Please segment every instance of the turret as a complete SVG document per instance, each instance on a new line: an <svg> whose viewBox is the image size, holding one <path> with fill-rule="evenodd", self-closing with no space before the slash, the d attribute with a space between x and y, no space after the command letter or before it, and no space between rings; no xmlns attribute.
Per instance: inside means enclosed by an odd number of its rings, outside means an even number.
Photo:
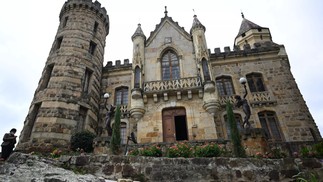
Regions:
<svg viewBox="0 0 323 182"><path fill-rule="evenodd" d="M79 131L88 130L93 131L91 124L98 121L101 79L105 42L106 37L109 32L109 18L106 11L98 1L92 2L92 0L67 0L62 8L59 17L60 22L56 36L41 77L24 124L17 147L18 150L27 150L49 151L55 148L67 148L72 134Z"/></svg>
<svg viewBox="0 0 323 182"><path fill-rule="evenodd" d="M243 19L240 27L239 32L235 39L235 46L239 47L242 50L246 48L254 48L255 43L260 43L268 42L268 41L272 42L272 39L271 34L269 28L262 27L252 22L245 18L243 13L242 12L242 17Z"/></svg>
<svg viewBox="0 0 323 182"><path fill-rule="evenodd" d="M209 54L206 41L205 34L206 29L204 25L199 21L196 15L192 16L194 17L192 27L190 31L193 41L195 53L195 57L198 69L202 79L204 87L204 92L203 96L204 104L203 106L205 110L207 110L210 114L214 115L216 111L216 104L217 106L216 100L217 96L215 90L215 82L211 80L213 80L210 68L209 61Z"/></svg>
<svg viewBox="0 0 323 182"><path fill-rule="evenodd" d="M130 113L133 118L137 121L142 117L145 112L144 107L142 92L142 87L144 71L144 52L146 37L143 32L141 28L141 24L138 24L138 26L135 32L132 37L133 45L133 52L132 71L133 69L132 78L133 78L131 82L131 106Z"/></svg>

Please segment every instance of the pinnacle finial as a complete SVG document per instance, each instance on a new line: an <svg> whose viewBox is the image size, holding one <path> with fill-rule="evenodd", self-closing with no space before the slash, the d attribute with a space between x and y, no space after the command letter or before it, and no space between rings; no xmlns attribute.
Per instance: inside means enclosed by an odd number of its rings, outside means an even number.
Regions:
<svg viewBox="0 0 323 182"><path fill-rule="evenodd" d="M164 10L165 16L166 18L168 11L167 10L167 6L165 6L165 12Z"/></svg>
<svg viewBox="0 0 323 182"><path fill-rule="evenodd" d="M242 18L244 18L244 15L242 11L241 14Z"/></svg>

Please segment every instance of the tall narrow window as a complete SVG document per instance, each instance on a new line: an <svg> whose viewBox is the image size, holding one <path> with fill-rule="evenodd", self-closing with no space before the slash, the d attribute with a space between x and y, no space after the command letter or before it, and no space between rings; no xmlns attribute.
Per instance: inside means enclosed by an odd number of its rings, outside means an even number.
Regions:
<svg viewBox="0 0 323 182"><path fill-rule="evenodd" d="M126 144L127 140L127 126L125 122L121 122L120 127L121 142L121 144Z"/></svg>
<svg viewBox="0 0 323 182"><path fill-rule="evenodd" d="M26 117L29 119L25 125L24 127L24 131L22 139L23 142L24 140L24 142L29 140L31 136L32 131L36 120L37 118L38 113L41 105L41 103L36 103L35 105L34 103L32 110L29 115L29 117Z"/></svg>
<svg viewBox="0 0 323 182"><path fill-rule="evenodd" d="M94 55L94 54L97 44L92 41L90 43L89 49L89 53L93 55Z"/></svg>
<svg viewBox="0 0 323 182"><path fill-rule="evenodd" d="M140 88L140 68L137 66L136 65L135 71L134 86L134 88Z"/></svg>
<svg viewBox="0 0 323 182"><path fill-rule="evenodd" d="M206 60L204 58L202 61L202 66L204 78L205 81L211 80L210 77L209 68Z"/></svg>
<svg viewBox="0 0 323 182"><path fill-rule="evenodd" d="M241 123L243 123L242 118L240 114L234 114L234 118L239 132L242 130L242 126ZM225 122L227 135L228 139L231 139L231 131L229 121L228 123L227 118L228 120L227 115L224 115L224 120Z"/></svg>
<svg viewBox="0 0 323 182"><path fill-rule="evenodd" d="M267 136L270 140L282 140L281 134L279 128L279 126L275 112L269 111L265 111L258 113L258 115L261 125L262 128L264 129Z"/></svg>
<svg viewBox="0 0 323 182"><path fill-rule="evenodd" d="M178 57L175 53L174 51L169 50L163 55L162 60L162 79L164 80L168 80L179 79L180 77L180 72L179 61Z"/></svg>
<svg viewBox="0 0 323 182"><path fill-rule="evenodd" d="M115 105L127 105L128 103L128 87L119 87L121 88L117 88L115 92L116 93L115 96Z"/></svg>
<svg viewBox="0 0 323 182"><path fill-rule="evenodd" d="M97 22L95 22L94 25L93 32L96 33L98 28L99 23Z"/></svg>
<svg viewBox="0 0 323 182"><path fill-rule="evenodd" d="M68 16L66 16L63 23L63 28L66 27L68 19Z"/></svg>
<svg viewBox="0 0 323 182"><path fill-rule="evenodd" d="M76 127L77 131L78 132L83 131L85 127L87 112L88 112L88 108L81 106L80 105L79 114L79 119Z"/></svg>
<svg viewBox="0 0 323 182"><path fill-rule="evenodd" d="M235 93L233 86L231 77L227 76L222 76L217 78L216 79L216 83L218 91L220 96L227 96L234 95Z"/></svg>
<svg viewBox="0 0 323 182"><path fill-rule="evenodd" d="M63 38L62 36L60 37L58 37L56 41L55 50L56 50L60 49Z"/></svg>
<svg viewBox="0 0 323 182"><path fill-rule="evenodd" d="M49 80L50 80L54 65L55 64L50 64L52 65L47 65L47 67L46 67L44 75L40 86L39 90L42 90L48 87Z"/></svg>
<svg viewBox="0 0 323 182"><path fill-rule="evenodd" d="M83 87L83 93L87 94L89 91L89 87L91 79L93 72L93 71L87 68L86 68L82 83Z"/></svg>
<svg viewBox="0 0 323 182"><path fill-rule="evenodd" d="M262 75L259 73L253 73L246 75L246 76L249 88L251 92L261 92L265 91L265 88L263 82Z"/></svg>

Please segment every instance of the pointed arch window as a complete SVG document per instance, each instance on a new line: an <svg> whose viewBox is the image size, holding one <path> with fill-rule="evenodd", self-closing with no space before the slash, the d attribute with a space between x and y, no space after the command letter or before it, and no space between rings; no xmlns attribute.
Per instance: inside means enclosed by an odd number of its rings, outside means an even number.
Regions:
<svg viewBox="0 0 323 182"><path fill-rule="evenodd" d="M262 128L264 129L267 136L270 140L274 140L278 141L282 140L282 136L280 131L278 121L275 112L269 111L262 111L264 112L259 112L258 115L261 125Z"/></svg>
<svg viewBox="0 0 323 182"><path fill-rule="evenodd" d="M128 103L128 87L120 87L116 89L115 92L115 105L127 105Z"/></svg>
<svg viewBox="0 0 323 182"><path fill-rule="evenodd" d="M209 68L207 62L207 60L203 59L202 62L202 67L204 79L206 81L211 80L210 77Z"/></svg>
<svg viewBox="0 0 323 182"><path fill-rule="evenodd" d="M263 79L262 74L258 73L253 73L246 75L246 76L249 88L251 92L261 92L266 91L263 83Z"/></svg>
<svg viewBox="0 0 323 182"><path fill-rule="evenodd" d="M232 82L232 80L230 76L220 76L222 77L217 77L216 79L216 83L218 91L220 96L227 96L234 95L235 93L234 88Z"/></svg>
<svg viewBox="0 0 323 182"><path fill-rule="evenodd" d="M177 55L174 51L170 50L168 50L162 57L162 79L165 80L170 80L179 79L180 77L180 73L179 60Z"/></svg>
<svg viewBox="0 0 323 182"><path fill-rule="evenodd" d="M134 88L140 88L140 74L141 70L140 70L139 66L136 66L135 71L134 77L135 75L134 82Z"/></svg>

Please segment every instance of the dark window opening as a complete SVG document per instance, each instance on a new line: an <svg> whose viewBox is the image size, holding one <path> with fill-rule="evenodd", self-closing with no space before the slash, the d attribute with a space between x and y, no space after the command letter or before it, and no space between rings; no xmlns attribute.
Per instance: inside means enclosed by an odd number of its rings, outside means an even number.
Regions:
<svg viewBox="0 0 323 182"><path fill-rule="evenodd" d="M263 30L260 28L258 28L258 32L261 32Z"/></svg>
<svg viewBox="0 0 323 182"><path fill-rule="evenodd" d="M134 86L134 88L140 88L140 68L137 66L136 65L135 71Z"/></svg>
<svg viewBox="0 0 323 182"><path fill-rule="evenodd" d="M23 136L22 141L28 141L30 139L34 125L37 118L37 114L38 115L41 104L42 103L36 103L33 107L31 113L30 112L28 119L29 117L29 121L27 121L26 125L24 127L24 132Z"/></svg>
<svg viewBox="0 0 323 182"><path fill-rule="evenodd" d="M204 78L205 81L211 80L210 77L210 75L208 65L206 60L204 58L202 61L202 66Z"/></svg>
<svg viewBox="0 0 323 182"><path fill-rule="evenodd" d="M56 41L56 43L55 50L61 49L60 48L62 43L63 37L58 37Z"/></svg>
<svg viewBox="0 0 323 182"><path fill-rule="evenodd" d="M243 37L245 37L245 33L244 33L240 35Z"/></svg>
<svg viewBox="0 0 323 182"><path fill-rule="evenodd" d="M49 65L46 67L44 75L39 89L42 90L48 87L49 81L50 80L54 65L55 64L50 64L52 65Z"/></svg>
<svg viewBox="0 0 323 182"><path fill-rule="evenodd" d="M249 88L251 92L261 92L266 91L263 83L262 75L259 73L251 73L246 76Z"/></svg>
<svg viewBox="0 0 323 182"><path fill-rule="evenodd" d="M263 36L261 35L260 34L260 39L263 40Z"/></svg>
<svg viewBox="0 0 323 182"><path fill-rule="evenodd" d="M94 26L93 31L95 34L97 32L98 26L99 25L98 22L95 22Z"/></svg>
<svg viewBox="0 0 323 182"><path fill-rule="evenodd" d="M182 115L178 116L174 116L175 124L176 141L187 140L188 140L187 128L186 121L186 117L185 115Z"/></svg>
<svg viewBox="0 0 323 182"><path fill-rule="evenodd" d="M318 138L315 133L313 129L311 128L309 128L311 134L313 138L313 139L315 142L318 141Z"/></svg>
<svg viewBox="0 0 323 182"><path fill-rule="evenodd" d="M88 109L88 108L81 106L80 105L79 114L79 120L77 124L77 132L83 131L85 127L86 120Z"/></svg>
<svg viewBox="0 0 323 182"><path fill-rule="evenodd" d="M94 55L94 54L97 44L92 41L90 42L89 53L93 55Z"/></svg>
<svg viewBox="0 0 323 182"><path fill-rule="evenodd" d="M121 142L121 144L126 144L127 142L127 127L126 123L122 122L121 121L120 128Z"/></svg>
<svg viewBox="0 0 323 182"><path fill-rule="evenodd" d="M91 79L93 72L93 71L87 68L86 68L84 76L82 86L83 84L83 93L88 94L89 90L89 87Z"/></svg>
<svg viewBox="0 0 323 182"><path fill-rule="evenodd" d="M216 84L218 91L221 97L222 96L227 96L234 95L235 93L233 86L232 80L231 77L227 76L222 76L217 78L216 79Z"/></svg>
<svg viewBox="0 0 323 182"><path fill-rule="evenodd" d="M66 16L63 23L63 28L66 27L68 19L68 16Z"/></svg>

